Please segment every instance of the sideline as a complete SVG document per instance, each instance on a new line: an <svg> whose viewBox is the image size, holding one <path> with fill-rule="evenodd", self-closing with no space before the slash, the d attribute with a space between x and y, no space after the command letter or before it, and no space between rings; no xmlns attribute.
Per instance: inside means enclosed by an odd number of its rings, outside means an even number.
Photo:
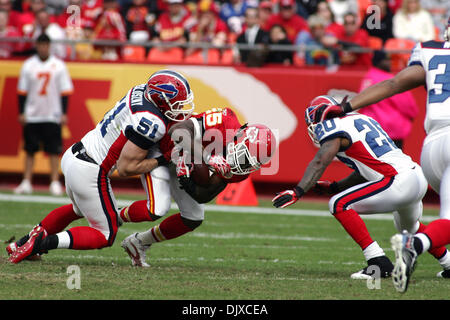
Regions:
<svg viewBox="0 0 450 320"><path fill-rule="evenodd" d="M279 209L267 207L247 206L231 206L208 204L204 206L206 211L259 214L289 215L298 216L325 217L331 217L330 212L325 210L305 209ZM38 195L20 195L0 193L0 201L11 202L51 203L64 205L70 203L70 199L67 197L61 197ZM392 214L388 213L383 214L365 215L360 216L365 220L393 220ZM120 208L131 204L135 200L122 200L118 199L117 204ZM423 216L421 220L423 222L430 222L439 218L438 216ZM176 204L172 202L171 209L177 210L178 208Z"/></svg>

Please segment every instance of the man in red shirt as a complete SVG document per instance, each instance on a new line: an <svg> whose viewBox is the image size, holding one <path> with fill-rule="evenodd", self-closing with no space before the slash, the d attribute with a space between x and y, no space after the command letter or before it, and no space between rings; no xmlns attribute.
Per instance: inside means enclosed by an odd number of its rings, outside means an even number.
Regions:
<svg viewBox="0 0 450 320"><path fill-rule="evenodd" d="M156 41L167 42L177 42L181 44L185 43L187 40L187 32L192 28L196 21L191 17L190 11L183 5L183 0L167 0L168 7L167 10L160 15L155 25L155 31L157 34Z"/></svg>
<svg viewBox="0 0 450 320"><path fill-rule="evenodd" d="M369 46L368 39L369 41L369 36L366 30L359 28L359 24L357 20L357 15L353 13L347 13L344 17L344 31L337 35L340 44L343 50L340 55L340 62L342 65L363 66L371 66L371 55L368 53L358 53L345 51L345 49L350 48L368 48Z"/></svg>
<svg viewBox="0 0 450 320"><path fill-rule="evenodd" d="M15 27L9 25L8 12L4 10L0 9L0 38L20 37L20 33L18 31ZM20 51L23 46L20 42L0 42L0 58L8 58L12 56L16 52Z"/></svg>
<svg viewBox="0 0 450 320"><path fill-rule="evenodd" d="M294 43L297 35L300 31L304 30L308 30L308 26L305 20L300 16L296 12L296 7L295 0L280 0L280 12L277 14L273 14L269 19L265 27L267 32L272 26L277 24L283 26L287 33L287 36L290 42Z"/></svg>

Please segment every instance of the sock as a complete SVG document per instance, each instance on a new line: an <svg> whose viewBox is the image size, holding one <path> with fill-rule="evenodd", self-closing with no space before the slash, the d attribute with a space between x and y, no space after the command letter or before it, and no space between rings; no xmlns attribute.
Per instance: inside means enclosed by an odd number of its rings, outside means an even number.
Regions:
<svg viewBox="0 0 450 320"><path fill-rule="evenodd" d="M450 243L450 220L446 219L439 219L432 222L428 225L423 233L428 236L430 240L432 249L439 247L444 246Z"/></svg>
<svg viewBox="0 0 450 320"><path fill-rule="evenodd" d="M82 218L76 214L73 209L73 204L69 204L61 207L57 208L52 211L41 221L40 225L46 230L48 234L55 234L64 230L72 221Z"/></svg>
<svg viewBox="0 0 450 320"><path fill-rule="evenodd" d="M442 257L438 259L439 262L441 266L444 270L450 270L450 255L447 250L446 251Z"/></svg>
<svg viewBox="0 0 450 320"><path fill-rule="evenodd" d="M147 207L147 201L145 200L139 200L141 201L136 201L131 204L131 205L124 208L120 211L120 215L121 219L125 222L136 222L149 221L153 221L153 220Z"/></svg>
<svg viewBox="0 0 450 320"><path fill-rule="evenodd" d="M444 246L440 246L442 247L433 248L429 249L428 252L433 255L436 259L440 259L441 258L446 254L447 250ZM422 223L420 223L419 228L417 231L417 233L423 233L427 226Z"/></svg>
<svg viewBox="0 0 450 320"><path fill-rule="evenodd" d="M383 250L378 244L375 240L374 242L373 242L363 250L364 258L365 256L366 261L368 261L373 258L381 256L384 256L385 254Z"/></svg>
<svg viewBox="0 0 450 320"><path fill-rule="evenodd" d="M176 214L172 215L165 219L158 225L145 232L139 233L137 234L137 238L142 241L143 245L151 245L152 243L159 242L176 238L188 232L192 231L192 229L186 226L183 222L181 218L181 213Z"/></svg>
<svg viewBox="0 0 450 320"><path fill-rule="evenodd" d="M347 232L353 239L361 248L363 250L367 248L367 247L374 242L371 237L369 233L365 224L357 212L352 209L349 210L341 211L334 214L334 216L341 224Z"/></svg>
<svg viewBox="0 0 450 320"><path fill-rule="evenodd" d="M414 239L413 244L414 248L419 255L423 253L424 251L429 250L431 244L429 239L426 235L422 233L419 233L415 235L413 239Z"/></svg>
<svg viewBox="0 0 450 320"><path fill-rule="evenodd" d="M108 244L108 242L104 235L99 231L91 227L83 226L78 227L74 227L66 231L70 237L71 243L68 248L76 250L81 250L100 249L106 247ZM63 237L61 234L61 238ZM57 235L60 236L60 234Z"/></svg>

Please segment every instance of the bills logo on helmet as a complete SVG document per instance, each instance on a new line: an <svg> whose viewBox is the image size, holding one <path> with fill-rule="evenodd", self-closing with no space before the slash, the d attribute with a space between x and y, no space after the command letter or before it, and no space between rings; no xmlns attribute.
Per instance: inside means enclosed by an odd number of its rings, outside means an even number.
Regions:
<svg viewBox="0 0 450 320"><path fill-rule="evenodd" d="M155 85L151 84L148 84L148 89L149 87L148 93L149 95L158 94L160 98L163 98L163 94L169 99L175 98L178 94L178 91L173 84L168 83L166 84L159 84Z"/></svg>

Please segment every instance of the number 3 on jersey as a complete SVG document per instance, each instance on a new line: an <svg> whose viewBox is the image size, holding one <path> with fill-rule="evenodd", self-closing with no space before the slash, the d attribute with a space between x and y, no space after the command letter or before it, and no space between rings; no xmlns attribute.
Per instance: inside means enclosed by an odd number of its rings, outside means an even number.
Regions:
<svg viewBox="0 0 450 320"><path fill-rule="evenodd" d="M443 103L446 99L450 97L450 56L446 55L445 56L437 55L432 58L429 62L429 69L430 71L438 69L439 65L444 65L444 72L436 75L434 82L435 84L442 85L441 93L437 93L435 88L429 91L429 103Z"/></svg>

